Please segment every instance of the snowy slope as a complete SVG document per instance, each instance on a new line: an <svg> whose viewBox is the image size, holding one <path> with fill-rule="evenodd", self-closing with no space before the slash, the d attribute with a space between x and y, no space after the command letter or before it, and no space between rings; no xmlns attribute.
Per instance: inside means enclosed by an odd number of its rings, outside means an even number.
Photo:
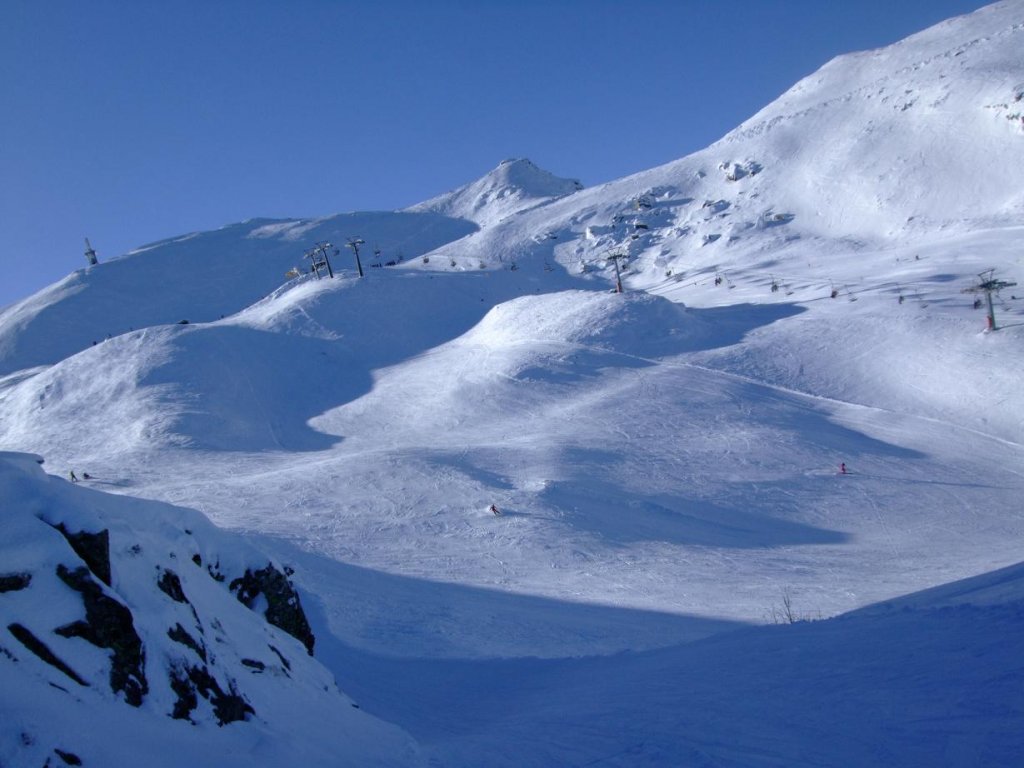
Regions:
<svg viewBox="0 0 1024 768"><path fill-rule="evenodd" d="M809 317L773 329L754 350L740 348L715 364L810 393L948 419L1014 440L1023 428L1014 339L972 339L986 321L962 292L993 267L997 278L1024 285L1020 248L1024 207L1019 181L1024 175L1024 75L1019 54L1024 33L1024 10L1013 0L950 21L881 50L840 57L813 74L714 145L679 161L581 192L440 247L429 262L470 270L481 260L534 273L555 265L583 279L614 280L610 254L621 254L626 285L698 307L767 302L799 304L813 310ZM1004 325L1016 326L1024 313L1024 289L1002 291L996 303ZM824 340L842 339L842 351Z"/></svg>
<svg viewBox="0 0 1024 768"><path fill-rule="evenodd" d="M391 663L349 652L337 661L360 670L351 683L365 703L410 730L431 760L446 766L546 766L555 765L767 767L873 766L929 768L933 766L1016 766L1024 749L1024 675L1018 665L1024 583L1019 566L890 603L882 604L837 619L751 628L656 651L577 659L427 662L417 659ZM397 685L384 697L376 685L385 669ZM448 680L465 681L453 691Z"/></svg>
<svg viewBox="0 0 1024 768"><path fill-rule="evenodd" d="M4 765L41 765L64 752L89 765L126 765L143 758L148 766L216 763L220 765L292 765L294 760L317 765L411 765L416 757L403 733L363 714L336 687L330 673L311 658L314 640L283 570L245 542L217 530L195 512L85 490L46 475L30 454L0 454L0 492L5 500L0 575L0 677L5 694L0 700L0 756Z"/></svg>
<svg viewBox="0 0 1024 768"><path fill-rule="evenodd" d="M888 48L835 59L708 149L653 170L582 191L519 160L406 212L241 225L168 243L72 277L1 315L0 447L44 454L53 471L88 470L95 488L196 508L225 528L262 535L262 544L294 563L327 664L372 713L408 729L437 764L1011 765L1021 746L1020 678L1007 639L1020 632L1018 571L997 571L1020 561L1024 451L1024 288L1007 288L995 300L1000 331L984 333L984 315L964 293L985 269L1020 285L1024 202L1021 196L1024 1L1010 0L943 24ZM374 227L403 262L330 281L280 275L316 240L366 236ZM991 571L981 591L962 585L825 622L724 632L777 617L788 600L799 617L823 618ZM174 263L223 268L181 293ZM97 318L119 321L111 339L89 343ZM275 267L252 273L254 247ZM614 294L614 253L628 292Z"/></svg>
<svg viewBox="0 0 1024 768"><path fill-rule="evenodd" d="M880 51L837 60L704 153L595 189L578 191L484 227L432 213L366 215L383 227L434 216L449 243L358 280L295 280L224 319L130 331L39 371L13 373L0 393L0 439L6 447L42 452L57 466L88 467L135 492L198 507L227 525L285 534L332 557L392 572L534 594L747 620L760 618L780 576L813 593L818 609L830 613L1010 562L1020 519L1002 513L1018 491L1024 405L1018 304L1003 294L1004 331L981 336L982 319L960 292L986 264L1014 278L1020 224L977 217L975 197L961 199L955 231L930 230L928 241L889 233L874 215L859 218L857 237L811 215L796 156L783 163L783 148L798 145L807 158L885 116L887 140L872 146L878 162L896 163L926 125L952 134L962 130L928 110L881 108L862 91L863 82L951 83L948 105L972 114L1019 70L1016 2L1000 4ZM329 234L304 223L244 225L172 244L197 263L265 241L283 249ZM164 303L158 248L102 266L133 265L138 304ZM968 171L933 152L919 166L947 209ZM590 301L612 278L607 252L625 253L626 284L663 298ZM494 503L521 511L510 531L481 535L468 512ZM1010 120L973 127L974 138L1008 154L1023 138ZM952 562L938 561L920 532L934 509L943 510L938 535L961 552ZM825 485L821 477L844 458L861 471L853 495ZM466 201L516 179L517 161L467 188ZM987 204L1011 214L1017 190L1008 183L992 191ZM46 323L8 337L30 344ZM903 180L890 177L877 186L899 196ZM847 588L821 586L823 568ZM311 453L319 482L304 484ZM646 562L654 577L621 571ZM980 72L989 73L989 91L978 93ZM685 576L693 588L682 593L671 586ZM557 188L523 184L537 196ZM46 306L67 314L66 299ZM885 549L903 555L885 565Z"/></svg>
<svg viewBox="0 0 1024 768"><path fill-rule="evenodd" d="M559 178L540 168L526 158L505 160L497 167L476 181L406 209L412 212L432 212L451 217L472 221L482 226L491 225L515 214L557 198L572 194L582 188L580 181Z"/></svg>
<svg viewBox="0 0 1024 768"><path fill-rule="evenodd" d="M765 153L762 163L778 171L780 185L790 193L778 203L795 206L827 234L913 236L944 231L1019 223L1024 207L1024 194L1017 183L1023 162L1019 148L1024 136L1024 88L1019 55L1024 28L1019 2L1004 2L936 26L887 48L839 57L800 83L716 144L713 151L743 153L755 145ZM937 179L958 179L958 184L935 183ZM819 142L807 143L806 136L822 136Z"/></svg>
<svg viewBox="0 0 1024 768"><path fill-rule="evenodd" d="M429 213L345 213L326 218L278 221L254 220L203 233L195 233L145 246L121 257L76 271L60 282L0 312L0 376L26 368L51 364L108 338L155 325L215 320L243 309L288 281L284 273L294 267L305 273L310 269L304 254L318 242L330 242L341 249L350 237L360 237L366 241L362 255L365 269L378 260L393 261L414 257L476 229L474 224ZM353 255L347 249L333 258L335 269L354 271Z"/></svg>

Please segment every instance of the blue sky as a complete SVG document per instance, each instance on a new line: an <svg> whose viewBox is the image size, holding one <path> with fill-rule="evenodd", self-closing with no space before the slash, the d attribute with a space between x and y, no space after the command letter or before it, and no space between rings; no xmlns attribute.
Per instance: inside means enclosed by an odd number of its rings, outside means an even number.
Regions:
<svg viewBox="0 0 1024 768"><path fill-rule="evenodd" d="M676 159L706 146L837 54L886 45L951 16L981 8L984 0L681 0L661 2L610 0L360 2L229 0L96 0L92 2L3 0L0 17L0 308L82 267L85 235L105 260L150 241L256 217L305 217L346 211L402 208L473 180L509 157L527 157L557 175L597 184Z"/></svg>

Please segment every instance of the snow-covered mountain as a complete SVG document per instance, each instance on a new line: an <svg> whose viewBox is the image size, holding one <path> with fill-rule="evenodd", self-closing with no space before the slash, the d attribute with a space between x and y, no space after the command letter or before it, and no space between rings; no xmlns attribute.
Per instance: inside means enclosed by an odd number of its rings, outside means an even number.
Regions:
<svg viewBox="0 0 1024 768"><path fill-rule="evenodd" d="M155 325L189 322L207 322L236 313L279 287L292 267L307 272L311 263L306 255L317 243L331 242L329 255L337 269L355 269L352 250L331 255L345 246L349 238L359 236L365 240L361 257L367 271L374 265L416 257L476 229L475 224L430 213L372 212L339 214L327 218L277 221L252 220L210 232L191 234L142 247L119 258L78 270L63 280L0 312L0 375L56 362L108 338Z"/></svg>
<svg viewBox="0 0 1024 768"><path fill-rule="evenodd" d="M987 332L979 274L1023 286L1024 1L1006 0L881 49L835 59L705 150L655 169L585 190L522 161L507 161L477 181L401 212L344 214L319 220L252 221L156 244L80 272L0 313L0 449L41 454L50 472L89 471L95 489L198 509L223 528L262 535L261 545L297 567L291 578L316 607L317 657L369 712L410 732L428 763L443 765L651 764L766 765L1009 765L1024 746L1020 684L1006 640L1019 630L1024 434L1024 289L1008 285L993 297L999 331ZM331 241L335 279L309 274L302 255ZM859 608L973 577L979 580L858 612ZM839 614L840 618L786 628L747 625ZM363 278L345 244L362 238ZM796 679L799 696L772 698ZM238 609L229 588L207 587ZM612 294L618 269L626 291Z"/></svg>
<svg viewBox="0 0 1024 768"><path fill-rule="evenodd" d="M407 209L412 212L431 212L454 218L472 221L482 226L491 225L512 215L561 197L569 195L583 188L579 180L561 179L538 167L527 159L506 159L496 168L480 179Z"/></svg>

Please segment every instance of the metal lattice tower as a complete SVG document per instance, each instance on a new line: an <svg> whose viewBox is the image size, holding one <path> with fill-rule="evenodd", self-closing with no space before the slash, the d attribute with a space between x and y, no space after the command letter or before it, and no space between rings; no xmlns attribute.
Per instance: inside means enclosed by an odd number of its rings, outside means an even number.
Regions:
<svg viewBox="0 0 1024 768"><path fill-rule="evenodd" d="M991 269L979 274L980 284L962 290L963 293L984 293L987 304L987 329L991 331L997 330L994 313L993 294L998 292L1000 289L1017 285L1017 283L995 279L994 276L995 269Z"/></svg>

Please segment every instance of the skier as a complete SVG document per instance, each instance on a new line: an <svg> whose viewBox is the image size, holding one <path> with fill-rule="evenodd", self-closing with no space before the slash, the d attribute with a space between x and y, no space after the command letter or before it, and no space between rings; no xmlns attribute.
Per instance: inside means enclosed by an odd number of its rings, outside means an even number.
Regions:
<svg viewBox="0 0 1024 768"><path fill-rule="evenodd" d="M496 505L492 504L489 508L490 512L497 516L501 514Z"/></svg>
<svg viewBox="0 0 1024 768"><path fill-rule="evenodd" d="M840 463L840 474L848 474L845 462Z"/></svg>
<svg viewBox="0 0 1024 768"><path fill-rule="evenodd" d="M77 483L78 479L75 474L73 470L72 469L69 473L69 477L71 482L73 483Z"/></svg>
<svg viewBox="0 0 1024 768"><path fill-rule="evenodd" d="M87 480L91 480L93 478L87 473L83 473L83 479Z"/></svg>

